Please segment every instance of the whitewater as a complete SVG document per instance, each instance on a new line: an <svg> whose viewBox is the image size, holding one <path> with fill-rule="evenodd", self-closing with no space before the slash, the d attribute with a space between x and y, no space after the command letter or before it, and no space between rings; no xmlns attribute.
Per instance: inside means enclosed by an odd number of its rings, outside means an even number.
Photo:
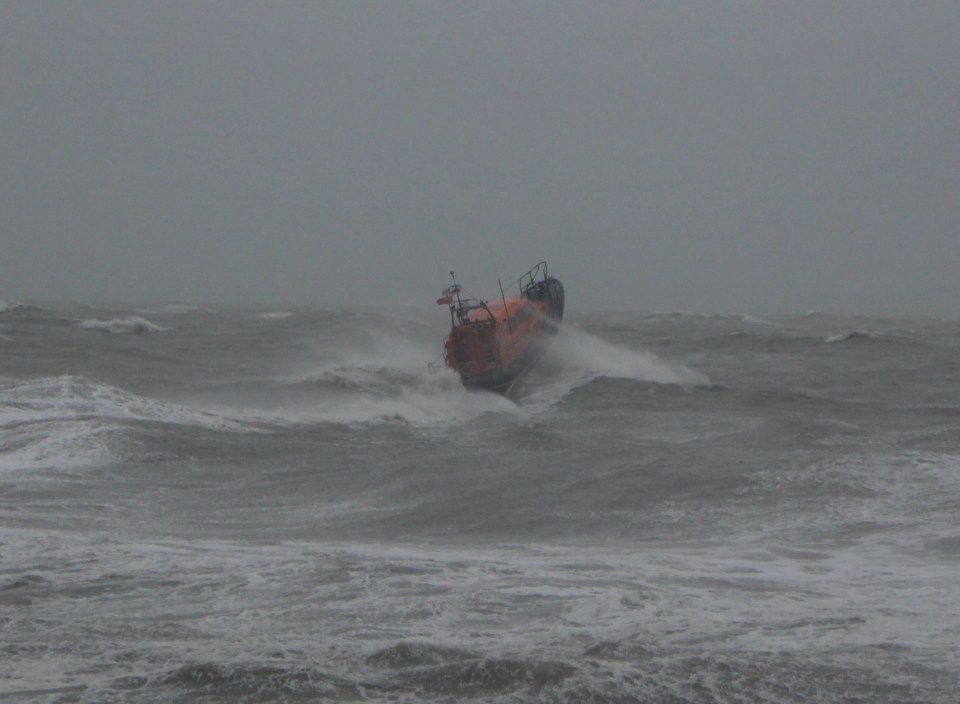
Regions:
<svg viewBox="0 0 960 704"><path fill-rule="evenodd" d="M437 364L449 320L430 308L214 309L180 304L122 308L0 303L0 701L53 703L390 702L951 703L960 691L960 321L898 320L819 314L776 316L569 311L542 362L506 396L464 389L455 374Z"/></svg>

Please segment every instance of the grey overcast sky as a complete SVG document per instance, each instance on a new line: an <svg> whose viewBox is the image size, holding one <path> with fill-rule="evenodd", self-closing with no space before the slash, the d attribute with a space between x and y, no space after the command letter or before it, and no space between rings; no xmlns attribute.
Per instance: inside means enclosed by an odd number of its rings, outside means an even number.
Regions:
<svg viewBox="0 0 960 704"><path fill-rule="evenodd" d="M398 303L431 306L453 268L467 288L486 294L543 258L567 286L569 309L686 310L708 312L828 312L960 317L960 2L926 0L538 2L313 1L261 2L0 0L0 300L143 301L313 305Z"/></svg>

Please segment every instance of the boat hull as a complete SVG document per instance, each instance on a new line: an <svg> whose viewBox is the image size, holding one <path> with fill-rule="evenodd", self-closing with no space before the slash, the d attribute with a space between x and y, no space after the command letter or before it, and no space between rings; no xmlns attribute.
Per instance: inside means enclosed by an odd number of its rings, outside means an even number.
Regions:
<svg viewBox="0 0 960 704"><path fill-rule="evenodd" d="M462 383L469 388L476 388L499 393L507 393L513 384L539 362L546 350L545 340L539 338L529 344L523 352L514 359L512 363L506 366L493 366L483 372L472 375L459 370Z"/></svg>

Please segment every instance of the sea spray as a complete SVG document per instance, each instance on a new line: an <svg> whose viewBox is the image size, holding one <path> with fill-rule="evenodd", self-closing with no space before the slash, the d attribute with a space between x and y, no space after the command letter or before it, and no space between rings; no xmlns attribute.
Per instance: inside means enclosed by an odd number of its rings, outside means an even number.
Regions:
<svg viewBox="0 0 960 704"><path fill-rule="evenodd" d="M521 409L509 399L489 392L470 391L463 387L456 373L442 365L430 364L437 358L437 350L430 348L425 341L406 338L389 332L375 331L350 339L342 339L324 351L322 362L298 364L295 369L282 375L291 400L296 399L296 409L288 405L282 413L294 422L329 422L349 425L390 422L420 426L441 426L468 422L486 413L522 414Z"/></svg>
<svg viewBox="0 0 960 704"><path fill-rule="evenodd" d="M558 326L557 333L544 339L547 349L540 363L514 387L510 394L525 411L533 413L547 411L576 388L603 377L625 379L650 383L678 385L686 387L710 384L706 376L677 362L664 360L645 350L610 342L569 324Z"/></svg>
<svg viewBox="0 0 960 704"><path fill-rule="evenodd" d="M679 363L665 361L650 352L608 342L581 329L567 325L560 328L548 352L551 362L558 363L571 370L575 370L590 378L602 376L622 378L665 384L693 385L705 385L710 383L704 374L690 369Z"/></svg>

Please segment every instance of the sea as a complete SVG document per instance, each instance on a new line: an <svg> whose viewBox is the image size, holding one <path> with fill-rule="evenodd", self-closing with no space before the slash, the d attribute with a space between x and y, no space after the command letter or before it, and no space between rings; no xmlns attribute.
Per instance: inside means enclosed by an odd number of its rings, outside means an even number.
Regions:
<svg viewBox="0 0 960 704"><path fill-rule="evenodd" d="M0 303L0 702L233 704L239 702L851 703L954 704L960 700L960 321L806 314L775 316L571 310L539 365L505 396L464 388L440 358L450 319L431 303L425 307L240 309L181 305L99 307L61 304Z"/></svg>

